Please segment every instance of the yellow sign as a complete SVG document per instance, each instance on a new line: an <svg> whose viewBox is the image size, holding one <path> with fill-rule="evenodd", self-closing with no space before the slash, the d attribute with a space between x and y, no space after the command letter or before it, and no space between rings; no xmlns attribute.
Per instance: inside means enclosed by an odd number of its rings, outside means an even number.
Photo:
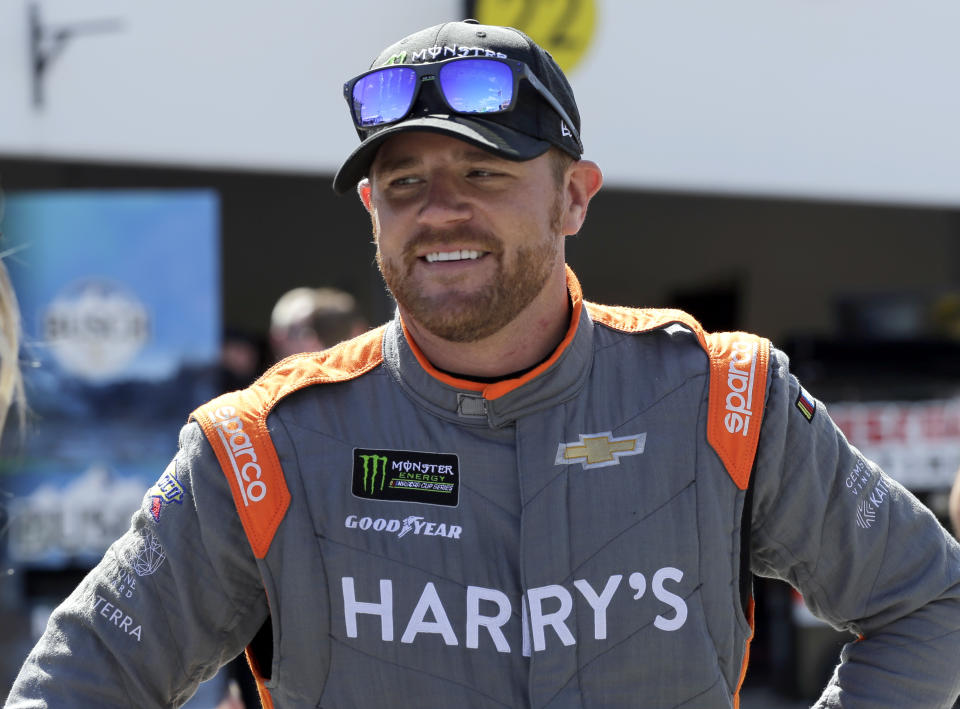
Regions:
<svg viewBox="0 0 960 709"><path fill-rule="evenodd" d="M594 36L596 21L596 0L475 0L474 18L483 24L510 26L523 31L552 55L566 74L581 61Z"/></svg>

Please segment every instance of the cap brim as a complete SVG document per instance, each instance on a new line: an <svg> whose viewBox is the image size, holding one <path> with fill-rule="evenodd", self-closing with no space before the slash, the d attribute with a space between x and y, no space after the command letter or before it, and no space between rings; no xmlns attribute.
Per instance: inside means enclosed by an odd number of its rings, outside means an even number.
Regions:
<svg viewBox="0 0 960 709"><path fill-rule="evenodd" d="M365 139L344 161L334 179L333 188L337 194L343 194L353 189L367 175L377 151L384 141L401 132L418 131L441 133L463 140L507 159L520 161L532 159L546 152L552 144L548 141L540 140L493 121L467 118L461 115L428 115L388 126Z"/></svg>

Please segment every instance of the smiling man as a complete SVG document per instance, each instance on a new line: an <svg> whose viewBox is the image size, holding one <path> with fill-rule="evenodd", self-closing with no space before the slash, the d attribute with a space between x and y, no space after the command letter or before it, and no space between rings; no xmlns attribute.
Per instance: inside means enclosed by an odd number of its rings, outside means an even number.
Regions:
<svg viewBox="0 0 960 709"><path fill-rule="evenodd" d="M752 574L777 577L793 583L817 615L853 634L817 707L948 708L960 689L960 547L910 494L849 445L823 408L789 373L787 358L763 338L745 333L707 333L685 312L589 304L564 259L564 238L579 231L602 180L598 166L582 158L579 114L569 83L548 54L517 30L465 21L428 28L395 43L343 88L361 144L346 160L333 184L342 193L356 189L371 218L381 272L399 307L392 322L322 353L296 355L277 364L250 388L223 396L197 409L182 432L179 453L148 492L127 533L56 613L14 685L9 706L168 706L179 702L245 646L267 707L622 707L708 709L738 706L753 625Z"/></svg>
<svg viewBox="0 0 960 709"><path fill-rule="evenodd" d="M472 375L501 376L533 365L554 349L569 325L563 235L577 233L585 216L587 204L602 182L599 169L588 161L571 162L551 151L526 161L509 160L442 134L420 131L395 135L380 148L370 170L372 177L359 187L360 196L372 216L378 264L414 340L436 366Z"/></svg>

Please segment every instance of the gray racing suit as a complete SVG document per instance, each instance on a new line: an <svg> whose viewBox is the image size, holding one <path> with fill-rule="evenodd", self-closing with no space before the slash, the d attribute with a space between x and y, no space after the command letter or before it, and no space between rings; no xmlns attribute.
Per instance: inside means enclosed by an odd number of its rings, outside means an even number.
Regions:
<svg viewBox="0 0 960 709"><path fill-rule="evenodd" d="M455 379L432 368L406 334L399 319L330 351L285 359L248 389L223 396L198 410L181 433L179 453L146 496L128 531L56 612L13 686L8 707L164 707L181 703L214 671L246 646L267 707L624 707L706 709L737 706L752 630L750 572L789 580L817 615L854 634L818 707L918 708L949 707L960 689L960 549L926 509L850 446L824 409L788 372L786 357L760 338L740 333L708 335L685 313L586 304L571 273L572 320L569 332L552 357L521 378L486 385Z"/></svg>

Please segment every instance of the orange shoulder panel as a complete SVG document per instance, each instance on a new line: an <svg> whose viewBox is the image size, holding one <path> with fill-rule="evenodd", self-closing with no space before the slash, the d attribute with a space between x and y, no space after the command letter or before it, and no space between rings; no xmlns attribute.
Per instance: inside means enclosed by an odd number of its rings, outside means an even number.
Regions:
<svg viewBox="0 0 960 709"><path fill-rule="evenodd" d="M710 377L707 432L708 441L721 459L734 482L742 490L748 486L759 438L760 424L764 410L769 357L769 341L755 335L740 332L707 334L692 316L680 310L664 309L641 309L586 303L593 321L624 332L642 332L678 323L691 329L708 355L710 364Z"/></svg>
<svg viewBox="0 0 960 709"><path fill-rule="evenodd" d="M684 311L673 309L652 309L602 305L589 302L585 302L592 319L614 329L626 332L639 333L663 327L675 323L680 323L693 331L702 345L706 348L704 331L701 325L690 315Z"/></svg>
<svg viewBox="0 0 960 709"><path fill-rule="evenodd" d="M747 489L759 440L760 426L764 410L769 359L769 341L755 335L739 332L710 334L707 338L707 349L710 359L710 379L707 435L710 443L722 460L734 481L740 489Z"/></svg>
<svg viewBox="0 0 960 709"><path fill-rule="evenodd" d="M289 505L290 497L282 469L266 423L268 414L280 399L300 389L314 384L346 381L357 377L379 365L382 360L382 341L384 328L380 327L324 352L295 355L277 363L247 389L225 394L199 407L189 417L199 423L211 445L226 476L244 529L256 557L264 558Z"/></svg>

